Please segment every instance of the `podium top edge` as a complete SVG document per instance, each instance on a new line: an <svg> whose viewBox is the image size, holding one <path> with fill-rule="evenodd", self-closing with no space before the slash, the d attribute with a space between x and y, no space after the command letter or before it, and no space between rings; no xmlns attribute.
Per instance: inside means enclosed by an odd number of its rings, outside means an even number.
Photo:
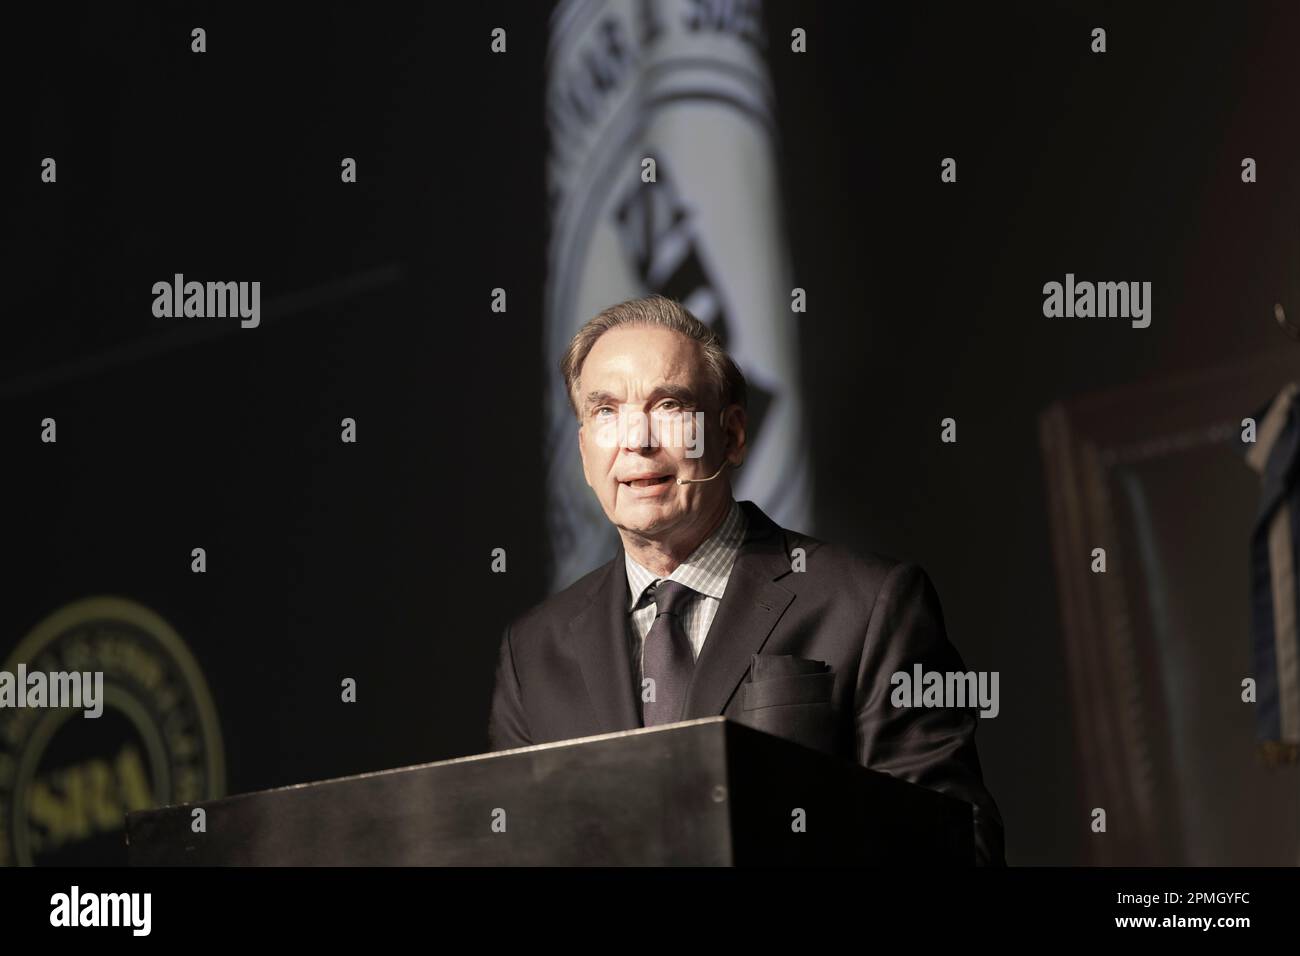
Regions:
<svg viewBox="0 0 1300 956"><path fill-rule="evenodd" d="M281 793L323 785L378 777L411 771L467 763L523 753L536 752L617 738L659 733L695 726L726 722L727 717L716 715L650 727L643 727L470 755L430 762L311 781L229 795L217 799L226 801L274 793ZM213 800L201 800L130 812L127 819L156 812L211 804Z"/></svg>

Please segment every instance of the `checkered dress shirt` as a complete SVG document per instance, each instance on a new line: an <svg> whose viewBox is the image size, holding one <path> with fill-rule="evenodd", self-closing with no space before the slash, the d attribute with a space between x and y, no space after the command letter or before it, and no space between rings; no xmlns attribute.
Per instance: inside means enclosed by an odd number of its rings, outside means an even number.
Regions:
<svg viewBox="0 0 1300 956"><path fill-rule="evenodd" d="M682 624L697 660L718 609L747 526L746 514L734 499L728 514L716 530L681 564L666 579L684 584L699 593L690 599L682 616ZM629 637L635 692L640 700L645 638L657 615L653 587L663 580L625 554L626 573L629 586Z"/></svg>

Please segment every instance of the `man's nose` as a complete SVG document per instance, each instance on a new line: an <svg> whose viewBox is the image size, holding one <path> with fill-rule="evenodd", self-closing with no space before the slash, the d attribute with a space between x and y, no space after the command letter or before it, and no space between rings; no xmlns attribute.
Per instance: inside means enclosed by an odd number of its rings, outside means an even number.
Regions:
<svg viewBox="0 0 1300 956"><path fill-rule="evenodd" d="M641 450L652 446L652 432L648 418L641 410L631 410L624 415L620 424L620 435L621 447L631 450Z"/></svg>

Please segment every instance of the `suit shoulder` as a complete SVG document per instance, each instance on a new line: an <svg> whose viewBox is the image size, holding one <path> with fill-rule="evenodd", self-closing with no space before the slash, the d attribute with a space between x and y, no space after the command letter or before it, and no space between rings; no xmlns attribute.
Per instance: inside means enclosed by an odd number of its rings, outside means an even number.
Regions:
<svg viewBox="0 0 1300 956"><path fill-rule="evenodd" d="M789 549L805 548L803 574L787 574L780 579L781 583L817 601L836 602L847 601L871 614L880 599L939 601L932 581L922 565L889 554L868 550L858 551L802 534L786 532Z"/></svg>
<svg viewBox="0 0 1300 956"><path fill-rule="evenodd" d="M803 533L785 530L786 539L789 549L802 548L809 568L816 562L828 573L840 578L848 578L868 585L879 586L896 567L908 563L890 555L873 551L859 551L819 539Z"/></svg>
<svg viewBox="0 0 1300 956"><path fill-rule="evenodd" d="M511 631L516 635L529 632L538 628L550 627L567 622L589 604L595 592L615 562L611 561L591 571L560 591L550 595L512 620L510 626Z"/></svg>

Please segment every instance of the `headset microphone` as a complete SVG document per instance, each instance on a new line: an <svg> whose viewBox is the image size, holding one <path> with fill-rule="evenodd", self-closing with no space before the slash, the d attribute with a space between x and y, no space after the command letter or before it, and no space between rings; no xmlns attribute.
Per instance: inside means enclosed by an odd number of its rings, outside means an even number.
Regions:
<svg viewBox="0 0 1300 956"><path fill-rule="evenodd" d="M725 460L713 475L706 478L697 478L691 479L677 478L676 482L679 486L694 483L701 483L713 480L720 475L722 471L730 462Z"/></svg>
<svg viewBox="0 0 1300 956"><path fill-rule="evenodd" d="M730 462L725 458L715 473L707 478L696 478L692 479L676 478L677 486L681 486L693 483L701 483L713 480L719 476L723 470ZM725 408L719 413L719 427L725 429Z"/></svg>

